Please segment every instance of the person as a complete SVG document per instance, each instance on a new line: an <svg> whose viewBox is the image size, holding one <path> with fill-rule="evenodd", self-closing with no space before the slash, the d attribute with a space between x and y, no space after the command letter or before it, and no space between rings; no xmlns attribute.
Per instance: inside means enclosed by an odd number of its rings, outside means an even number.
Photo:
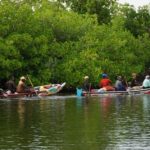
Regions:
<svg viewBox="0 0 150 150"><path fill-rule="evenodd" d="M125 91L126 89L122 82L122 77L120 76L118 76L115 84L115 90L118 91Z"/></svg>
<svg viewBox="0 0 150 150"><path fill-rule="evenodd" d="M89 77L87 76L85 76L84 79L82 86L82 89L85 91L90 91L91 85L89 82Z"/></svg>
<svg viewBox="0 0 150 150"><path fill-rule="evenodd" d="M132 74L131 87L138 86L139 86L139 84L137 78L137 74L136 73L132 73Z"/></svg>
<svg viewBox="0 0 150 150"><path fill-rule="evenodd" d="M2 90L4 89L0 88L0 95L2 95L4 91Z"/></svg>
<svg viewBox="0 0 150 150"><path fill-rule="evenodd" d="M121 76L122 80L121 80L123 85L125 89L127 89L129 85L125 77L123 76Z"/></svg>
<svg viewBox="0 0 150 150"><path fill-rule="evenodd" d="M8 94L15 93L16 91L16 85L14 81L14 77L12 77L6 82L5 87L7 95Z"/></svg>
<svg viewBox="0 0 150 150"><path fill-rule="evenodd" d="M140 89L140 85L137 78L137 74L136 73L132 73L132 79L130 85L131 88L137 90L135 89Z"/></svg>
<svg viewBox="0 0 150 150"><path fill-rule="evenodd" d="M26 79L23 75L20 79L20 80L17 87L17 92L20 93L25 93L26 91L26 87L25 83Z"/></svg>
<svg viewBox="0 0 150 150"><path fill-rule="evenodd" d="M148 75L147 74L142 84L142 88L150 88L150 76Z"/></svg>
<svg viewBox="0 0 150 150"><path fill-rule="evenodd" d="M113 85L112 87L111 85L112 81L109 79L107 74L103 73L102 76L102 78L99 82L99 84L100 90L104 91L102 90L106 91L104 90L109 91L114 91Z"/></svg>

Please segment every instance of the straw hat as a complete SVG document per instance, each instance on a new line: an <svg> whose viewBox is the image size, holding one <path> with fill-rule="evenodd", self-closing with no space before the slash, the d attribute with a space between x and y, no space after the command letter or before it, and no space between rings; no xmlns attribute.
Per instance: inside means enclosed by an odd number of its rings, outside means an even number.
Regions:
<svg viewBox="0 0 150 150"><path fill-rule="evenodd" d="M19 78L21 79L19 80L25 80L27 79L23 76Z"/></svg>
<svg viewBox="0 0 150 150"><path fill-rule="evenodd" d="M132 77L136 77L138 75L136 73L132 73Z"/></svg>
<svg viewBox="0 0 150 150"><path fill-rule="evenodd" d="M84 79L89 79L89 77L87 76L85 76Z"/></svg>

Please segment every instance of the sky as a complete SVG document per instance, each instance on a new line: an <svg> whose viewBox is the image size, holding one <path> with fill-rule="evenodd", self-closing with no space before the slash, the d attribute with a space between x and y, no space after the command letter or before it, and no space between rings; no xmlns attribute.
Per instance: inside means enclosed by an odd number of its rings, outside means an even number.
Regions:
<svg viewBox="0 0 150 150"><path fill-rule="evenodd" d="M129 3L130 5L134 5L135 8L139 8L137 7L145 5L150 4L150 0L118 0L118 2L124 4L125 3Z"/></svg>

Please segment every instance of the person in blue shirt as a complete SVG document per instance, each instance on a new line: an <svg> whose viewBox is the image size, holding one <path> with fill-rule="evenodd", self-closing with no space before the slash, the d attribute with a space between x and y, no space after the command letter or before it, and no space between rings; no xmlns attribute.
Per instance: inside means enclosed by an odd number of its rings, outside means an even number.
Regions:
<svg viewBox="0 0 150 150"><path fill-rule="evenodd" d="M125 91L126 89L122 82L122 77L120 76L118 76L115 84L115 90L118 91Z"/></svg>

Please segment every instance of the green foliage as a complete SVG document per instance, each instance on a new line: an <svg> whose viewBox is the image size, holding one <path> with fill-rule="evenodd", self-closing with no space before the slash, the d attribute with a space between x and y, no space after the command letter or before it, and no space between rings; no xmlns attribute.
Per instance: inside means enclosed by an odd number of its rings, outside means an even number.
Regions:
<svg viewBox="0 0 150 150"><path fill-rule="evenodd" d="M13 74L17 80L21 75L29 75L35 85L46 84L50 82L56 82L58 83L66 81L68 86L72 86L75 87L81 84L85 75L88 75L92 84L97 86L100 74L104 71L108 73L111 79L115 79L115 76L119 74L129 77L133 71L138 73L144 71L146 67L149 67L150 43L148 27L149 27L149 14L146 8L142 8L137 12L132 8L128 6L115 9L119 11L113 17L109 14L112 10L109 6L111 5L111 1L82 1L79 6L79 1L65 1L68 7L82 14L66 10L62 4L55 2L51 2L46 0L42 1L37 0L33 1L12 1L2 0L0 3L0 60L1 66L0 64L1 75L0 80L7 79ZM106 7L100 11L99 11L104 5ZM99 23L107 23L107 24L99 25Z"/></svg>
<svg viewBox="0 0 150 150"><path fill-rule="evenodd" d="M109 23L111 21L111 17L114 11L114 5L116 4L116 0L56 0L59 1L61 3L65 3L67 8L69 8L76 12L80 13L81 14L87 14L85 13L91 14L93 15L94 13L97 17L97 19L100 24L107 23Z"/></svg>
<svg viewBox="0 0 150 150"><path fill-rule="evenodd" d="M125 20L125 28L129 30L135 37L139 37L137 36L142 35L147 32L148 33L150 33L150 28L149 30L150 24L150 12L148 6L144 6L139 8L137 12L134 7L127 4L125 5L124 5L119 8L119 13L120 11L123 18L124 16Z"/></svg>

